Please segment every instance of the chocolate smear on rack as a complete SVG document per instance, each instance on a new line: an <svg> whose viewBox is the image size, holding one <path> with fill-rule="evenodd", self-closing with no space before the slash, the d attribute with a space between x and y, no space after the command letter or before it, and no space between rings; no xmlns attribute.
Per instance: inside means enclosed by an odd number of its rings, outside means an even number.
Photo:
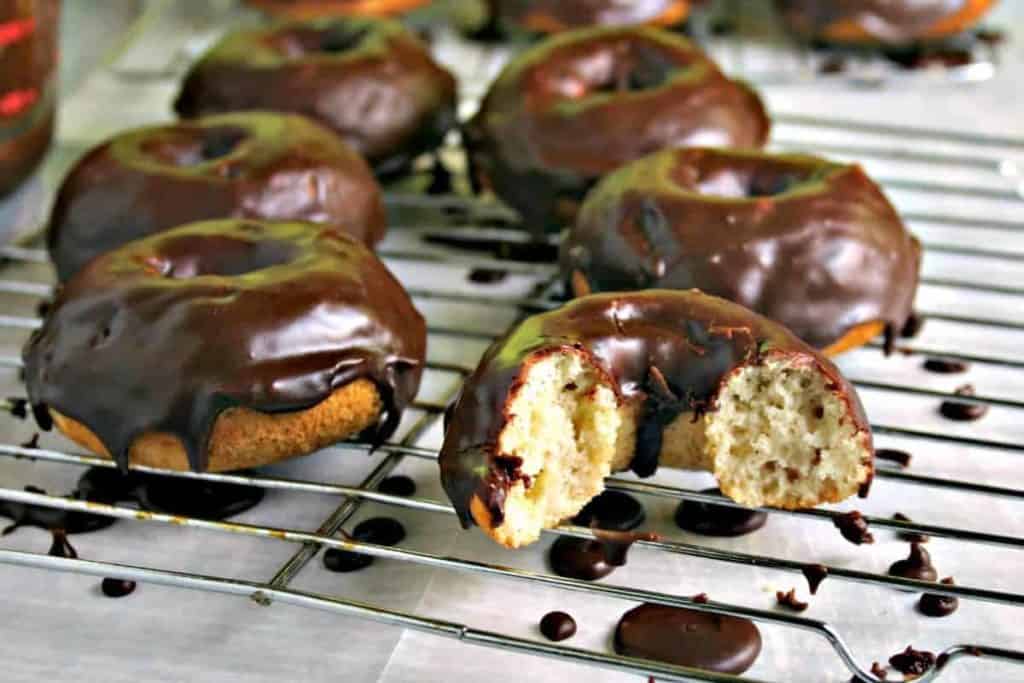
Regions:
<svg viewBox="0 0 1024 683"><path fill-rule="evenodd" d="M758 628L750 620L682 608L646 603L627 611L619 621L615 632L614 649L619 654L722 673L738 674L748 670L761 652L762 642Z"/></svg>
<svg viewBox="0 0 1024 683"><path fill-rule="evenodd" d="M796 588L792 588L788 591L777 591L776 596L777 604L796 612L804 612L809 606L808 602L801 601L796 597Z"/></svg>
<svg viewBox="0 0 1024 683"><path fill-rule="evenodd" d="M888 661L891 666L905 676L911 676L918 677L928 672L936 662L935 656L932 652L915 650L913 647L908 645L905 650L890 657Z"/></svg>
<svg viewBox="0 0 1024 683"><path fill-rule="evenodd" d="M937 577L937 572L931 561L930 553L919 543L913 542L909 555L906 559L895 561L888 570L889 575L922 581L935 581Z"/></svg>
<svg viewBox="0 0 1024 683"><path fill-rule="evenodd" d="M803 567L802 572L808 582L809 592L814 596L821 584L828 575L828 569L824 565L818 564L810 564Z"/></svg>
<svg viewBox="0 0 1024 683"><path fill-rule="evenodd" d="M959 600L957 596L952 596L929 593L923 593L920 598L917 605L917 610L923 615L936 618L948 616L954 613L959 608ZM955 585L954 581L952 577L947 577L941 580L941 584L950 586Z"/></svg>
<svg viewBox="0 0 1024 683"><path fill-rule="evenodd" d="M985 416L989 410L989 406L981 404L972 404L950 399L942 402L939 409L941 414L948 419L955 421L975 421ZM966 384L957 388L954 393L959 396L972 397L976 395L974 385Z"/></svg>
<svg viewBox="0 0 1024 683"><path fill-rule="evenodd" d="M870 544L874 543L874 536L869 530L868 522L859 511L855 510L839 515L833 518L833 524L838 529L844 538L855 545Z"/></svg>
<svg viewBox="0 0 1024 683"><path fill-rule="evenodd" d="M895 449L882 448L875 451L875 458L877 459L895 463L904 468L910 466L912 459L911 454L901 450Z"/></svg>
<svg viewBox="0 0 1024 683"><path fill-rule="evenodd" d="M675 515L675 523L682 529L705 536L732 537L744 535L760 529L766 523L768 515L762 511L692 500L682 500L677 508ZM702 494L722 496L720 489L712 488L701 491Z"/></svg>
<svg viewBox="0 0 1024 683"><path fill-rule="evenodd" d="M541 620L539 626L540 630L544 637L551 641L557 642L565 640L573 636L577 630L577 626L575 621L572 616L564 612L558 611L553 611L544 615Z"/></svg>

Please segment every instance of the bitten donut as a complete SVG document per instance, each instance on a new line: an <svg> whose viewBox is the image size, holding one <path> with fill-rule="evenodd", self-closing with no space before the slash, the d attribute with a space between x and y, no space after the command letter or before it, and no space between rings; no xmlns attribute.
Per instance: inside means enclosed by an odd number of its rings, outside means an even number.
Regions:
<svg viewBox="0 0 1024 683"><path fill-rule="evenodd" d="M803 340L832 354L866 342L888 327L890 332L900 330L910 316L918 279L920 247L880 189L858 165L832 163L816 157L704 148L665 150L625 166L604 178L587 197L561 248L561 272L576 294L650 288L697 289L734 301L786 326Z"/></svg>
<svg viewBox="0 0 1024 683"><path fill-rule="evenodd" d="M193 221L228 217L311 221L334 225L371 246L385 233L385 215L379 186L366 162L330 131L304 117L271 113L235 113L173 124L142 128L119 134L87 153L64 178L49 219L47 244L59 278L64 281L95 256L139 238Z"/></svg>
<svg viewBox="0 0 1024 683"><path fill-rule="evenodd" d="M487 5L492 18L503 25L521 28L534 33L555 33L568 30L593 26L619 26L636 25L671 26L683 23L687 17L690 9L688 0L642 0L627 3L614 0L488 0Z"/></svg>
<svg viewBox="0 0 1024 683"><path fill-rule="evenodd" d="M697 144L748 147L761 147L768 136L769 122L759 97L744 84L727 79L713 62L685 38L661 30L645 27L585 29L563 33L525 51L507 66L485 96L479 111L466 127L464 136L473 175L479 186L492 191L522 214L527 228L537 233L572 221L580 199L599 177L623 164L663 148Z"/></svg>
<svg viewBox="0 0 1024 683"><path fill-rule="evenodd" d="M869 43L898 44L946 38L961 33L976 24L995 4L994 0L776 0L776 4L786 25L799 36L839 43Z"/></svg>
<svg viewBox="0 0 1024 683"><path fill-rule="evenodd" d="M403 172L417 155L435 149L455 123L456 89L454 77L432 59L426 47L408 30L395 21L356 18L287 23L231 33L213 47L189 70L174 108L184 118L236 110L271 110L304 114L330 127L368 159L380 176Z"/></svg>
<svg viewBox="0 0 1024 683"><path fill-rule="evenodd" d="M542 530L573 516L603 489L603 479L613 471L631 469L640 476L651 476L659 465L713 472L723 493L743 505L804 508L866 492L873 474L873 445L867 422L855 391L828 360L783 327L733 303L695 291L650 290L642 292L590 295L554 311L528 318L488 349L451 410L440 456L441 481L465 526L476 523L498 542L513 548L535 541Z"/></svg>
<svg viewBox="0 0 1024 683"><path fill-rule="evenodd" d="M63 286L42 327L32 335L23 353L28 394L41 428L51 419L64 434L87 449L118 462L180 470L223 471L256 466L308 453L359 433L379 442L391 434L418 387L425 354L425 323L398 282L367 248L337 229L308 223L219 220L191 224L134 242L94 259Z"/></svg>
<svg viewBox="0 0 1024 683"><path fill-rule="evenodd" d="M273 16L290 19L311 19L341 15L346 16L370 16L383 17L400 15L428 5L431 0L245 0L246 4L257 8Z"/></svg>

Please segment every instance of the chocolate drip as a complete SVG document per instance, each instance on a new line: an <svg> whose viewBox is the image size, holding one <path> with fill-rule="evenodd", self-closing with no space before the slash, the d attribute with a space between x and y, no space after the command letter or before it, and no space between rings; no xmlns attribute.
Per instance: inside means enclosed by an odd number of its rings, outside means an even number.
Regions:
<svg viewBox="0 0 1024 683"><path fill-rule="evenodd" d="M78 559L78 553L70 543L67 537L67 532L63 529L55 528L50 530L52 537L52 542L47 554L51 556L72 559Z"/></svg>
<svg viewBox="0 0 1024 683"><path fill-rule="evenodd" d="M927 358L923 364L923 368L930 372L941 374L956 374L966 372L969 368L969 364L954 359L936 358Z"/></svg>
<svg viewBox="0 0 1024 683"><path fill-rule="evenodd" d="M796 596L796 588L791 588L788 592L780 591L776 591L776 599L778 604L791 610L797 612L804 612L809 606L809 602L800 601Z"/></svg>
<svg viewBox="0 0 1024 683"><path fill-rule="evenodd" d="M751 533L763 527L769 515L761 511L690 500L682 500L675 513L675 523L682 529L705 536L734 537ZM719 488L702 490L702 494L722 495Z"/></svg>
<svg viewBox="0 0 1024 683"><path fill-rule="evenodd" d="M736 302L785 325L810 345L824 349L861 325L885 325L889 347L910 314L919 274L920 247L880 188L858 166L833 163L816 157L706 148L668 149L627 165L606 176L588 196L561 246L560 264L562 277L568 283L577 271L594 293L652 288L700 290ZM713 225L728 225L728 230L710 230Z"/></svg>
<svg viewBox="0 0 1024 683"><path fill-rule="evenodd" d="M334 17L311 21L299 21L231 32L204 54L189 71L173 107L182 118L242 110L293 112L310 116L329 127L369 161L379 176L388 177L404 174L415 157L440 145L447 131L455 126L456 84L453 75L433 60L429 51L415 35L398 22L368 18Z"/></svg>
<svg viewBox="0 0 1024 683"><path fill-rule="evenodd" d="M812 595L816 595L817 591L821 584L828 575L828 568L820 564L811 564L806 566L801 570L808 583L809 591Z"/></svg>
<svg viewBox="0 0 1024 683"><path fill-rule="evenodd" d="M557 611L553 611L544 615L540 622L540 631L547 639L556 642L563 641L575 635L577 628L575 620L568 613Z"/></svg>
<svg viewBox="0 0 1024 683"><path fill-rule="evenodd" d="M902 450L892 449L886 449L876 449L875 455L876 459L884 460L896 463L901 467L909 467L912 460L912 455Z"/></svg>
<svg viewBox="0 0 1024 683"><path fill-rule="evenodd" d="M853 511L833 517L833 522L836 527L844 538L855 545L870 544L874 543L874 538L869 529L868 522L858 510Z"/></svg>
<svg viewBox="0 0 1024 683"><path fill-rule="evenodd" d="M953 421L973 421L983 418L988 412L989 406L982 404L974 404L953 400L942 401L939 410L940 414ZM975 388L970 384L966 384L957 388L954 393L960 396L975 397Z"/></svg>
<svg viewBox="0 0 1024 683"><path fill-rule="evenodd" d="M623 492L611 490L606 490L588 502L572 520L575 525L615 531L630 531L638 527L645 521L646 515L643 505L635 497Z"/></svg>
<svg viewBox="0 0 1024 683"><path fill-rule="evenodd" d="M24 352L27 390L38 419L52 409L90 428L122 468L127 468L131 446L144 434L166 433L179 440L194 471L207 468L209 434L219 415L239 406L270 414L306 410L355 379L366 378L378 387L385 417L370 436L377 441L388 437L418 386L425 349L425 327L402 288L375 256L351 238L335 230L304 223L266 223L226 220L198 223L138 241L96 259L63 287L52 313L29 341Z"/></svg>
<svg viewBox="0 0 1024 683"><path fill-rule="evenodd" d="M908 542L915 543L927 543L930 539L927 535L914 532L901 532L897 534L899 538ZM892 518L895 520L905 522L912 522L911 518L901 513L898 512L893 514Z"/></svg>
<svg viewBox="0 0 1024 683"><path fill-rule="evenodd" d="M386 494L404 497L410 497L416 494L416 484L411 478L404 475L393 475L382 480L378 487L378 491Z"/></svg>
<svg viewBox="0 0 1024 683"><path fill-rule="evenodd" d="M859 432L868 434L867 422L854 392L832 364L783 328L726 301L694 292L649 291L620 294L595 295L571 302L558 310L528 318L489 348L472 375L467 380L451 414L439 458L442 483L464 526L473 524L469 501L475 496L487 507L497 527L511 480L495 454L497 439L507 420L506 409L530 365L550 353L576 353L607 377L612 388L624 402L649 401L649 396L666 390L683 401L667 404L672 412L712 410L723 379L735 368L773 358L801 358L817 367L849 406L851 417ZM637 431L644 431L643 420Z"/></svg>
<svg viewBox="0 0 1024 683"><path fill-rule="evenodd" d="M917 677L923 675L935 665L936 659L933 653L926 651L919 651L908 645L904 651L889 658L889 664L895 669L906 676L912 676Z"/></svg>
<svg viewBox="0 0 1024 683"><path fill-rule="evenodd" d="M273 220L305 220L332 225L369 245L377 243L385 233L385 215L380 188L364 159L326 130L303 117L263 112L237 112L201 119L136 129L118 134L87 153L62 181L50 218L46 242L60 278L64 282L91 259L131 241L197 221L230 217Z"/></svg>
<svg viewBox="0 0 1024 683"><path fill-rule="evenodd" d="M935 581L937 577L937 571L932 564L930 554L919 542L912 542L909 556L905 559L894 562L887 571L889 575L922 581Z"/></svg>
<svg viewBox="0 0 1024 683"><path fill-rule="evenodd" d="M948 616L955 612L959 606L959 599L955 596L925 593L920 597L917 608L920 613L926 616L938 618ZM951 586L955 584L952 577L945 577L940 583Z"/></svg>
<svg viewBox="0 0 1024 683"><path fill-rule="evenodd" d="M560 576L587 581L595 581L608 575L614 571L615 566L610 563L603 543L599 540L562 536L555 540L549 551L549 562L553 571Z"/></svg>
<svg viewBox="0 0 1024 683"><path fill-rule="evenodd" d="M655 604L643 604L625 613L617 625L615 635L615 651L620 654L723 673L738 674L749 669L760 653L762 644L760 632L750 620Z"/></svg>
<svg viewBox="0 0 1024 683"><path fill-rule="evenodd" d="M354 528L350 538L356 541L378 545L393 546L403 541L406 535L404 526L398 521L391 518L379 517L365 520L361 522ZM325 552L323 560L325 568L334 572L345 573L365 568L373 564L375 558L370 555L334 548L330 548Z"/></svg>
<svg viewBox="0 0 1024 683"><path fill-rule="evenodd" d="M137 586L135 581L110 578L104 578L101 583L101 590L104 595L111 598L119 598L124 597L134 592Z"/></svg>

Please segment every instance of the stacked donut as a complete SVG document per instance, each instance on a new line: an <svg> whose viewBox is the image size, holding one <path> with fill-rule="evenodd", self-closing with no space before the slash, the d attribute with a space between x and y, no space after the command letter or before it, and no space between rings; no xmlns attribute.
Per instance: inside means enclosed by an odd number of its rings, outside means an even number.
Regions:
<svg viewBox="0 0 1024 683"><path fill-rule="evenodd" d="M726 495L743 504L802 508L866 493L874 471L870 430L855 392L826 357L903 326L914 302L920 248L884 195L859 166L763 152L771 121L756 91L726 75L692 42L661 27L683 21L689 4L678 0L624 3L491 2L503 19L552 35L528 47L507 64L462 130L470 181L515 208L537 240L563 229L560 264L568 295L579 297L559 309L524 320L488 350L451 408L440 458L441 479L464 523L477 523L504 546L520 546L580 511L616 469L649 476L661 465L710 471ZM90 450L128 465L232 471L305 454L350 436L386 440L416 393L425 359L426 329L407 294L372 251L386 229L379 180L408 174L418 156L435 151L455 123L455 81L413 34L396 22L347 14L401 12L415 2L259 2L260 7L287 6L305 18L229 34L190 69L174 106L181 121L122 133L87 153L63 181L46 236L62 287L44 323L25 347L26 382L38 418ZM321 9L336 4L346 16L323 18Z"/></svg>

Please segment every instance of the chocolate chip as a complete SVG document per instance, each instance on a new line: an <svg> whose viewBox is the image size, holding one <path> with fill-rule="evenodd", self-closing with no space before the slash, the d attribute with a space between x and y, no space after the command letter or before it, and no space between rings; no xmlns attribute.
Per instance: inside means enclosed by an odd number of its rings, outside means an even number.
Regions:
<svg viewBox="0 0 1024 683"><path fill-rule="evenodd" d="M919 543L911 543L911 550L909 556L905 559L894 562L887 571L889 575L924 581L935 581L938 573L932 564L929 552Z"/></svg>
<svg viewBox="0 0 1024 683"><path fill-rule="evenodd" d="M874 536L870 533L867 521L859 511L856 510L833 517L833 524L839 529L842 536L847 540L856 545L869 544L874 543Z"/></svg>
<svg viewBox="0 0 1024 683"><path fill-rule="evenodd" d="M540 631L547 639L556 642L568 639L576 633L577 629L576 623L570 615L564 612L558 611L553 611L544 615L540 622Z"/></svg>
<svg viewBox="0 0 1024 683"><path fill-rule="evenodd" d="M969 369L969 365L964 362L952 359L940 358L927 358L923 364L923 368L930 372L941 374L956 374L965 372Z"/></svg>
<svg viewBox="0 0 1024 683"><path fill-rule="evenodd" d="M101 583L101 592L108 597L115 598L125 597L134 591L136 587L135 581L112 578L104 578Z"/></svg>
<svg viewBox="0 0 1024 683"><path fill-rule="evenodd" d="M927 651L919 651L908 645L904 651L889 658L889 663L892 667L906 676L920 676L929 671L936 661L935 655Z"/></svg>
<svg viewBox="0 0 1024 683"><path fill-rule="evenodd" d="M385 494L406 497L410 497L414 495L416 491L416 484L410 477L402 475L396 475L385 478L378 486L378 491Z"/></svg>
<svg viewBox="0 0 1024 683"><path fill-rule="evenodd" d="M973 421L981 418L988 412L989 406L981 404L970 404L953 400L942 401L940 408L940 413L948 419L956 421ZM971 397L975 396L975 388L970 384L966 384L957 388L954 393L960 396L966 396Z"/></svg>
<svg viewBox="0 0 1024 683"><path fill-rule="evenodd" d="M777 604L797 612L803 612L809 607L809 603L798 600L796 596L795 588L791 588L788 592L778 591L776 593Z"/></svg>
<svg viewBox="0 0 1024 683"><path fill-rule="evenodd" d="M907 467L910 465L912 458L911 454L901 450L895 449L876 449L875 455L876 459L884 460L896 463L902 467Z"/></svg>
<svg viewBox="0 0 1024 683"><path fill-rule="evenodd" d="M918 611L925 616L934 617L944 617L952 614L958 609L959 603L959 599L955 596L925 593L921 595L917 607ZM940 582L945 585L955 585L952 577L946 577Z"/></svg>

